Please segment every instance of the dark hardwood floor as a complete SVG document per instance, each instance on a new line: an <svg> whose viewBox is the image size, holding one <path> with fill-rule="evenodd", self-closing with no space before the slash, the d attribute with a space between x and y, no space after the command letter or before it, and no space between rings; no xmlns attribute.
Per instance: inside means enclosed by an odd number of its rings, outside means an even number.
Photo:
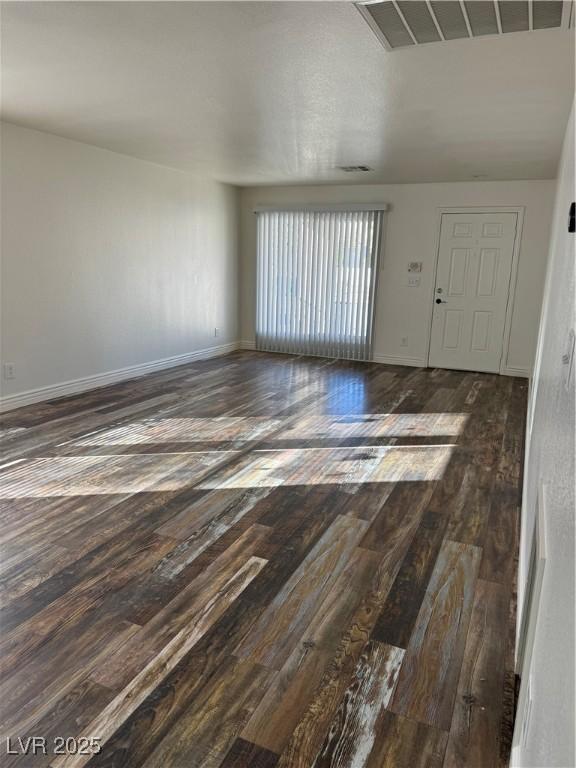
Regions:
<svg viewBox="0 0 576 768"><path fill-rule="evenodd" d="M2 416L3 454L0 479L3 518L0 599L3 766L190 768L384 767L503 766L507 764L513 694L514 588L527 382L493 375L239 352L90 392L10 412ZM74 737L67 750L91 749L80 737L100 739L100 753L54 755L55 737ZM22 754L30 736L46 738L48 754Z"/></svg>

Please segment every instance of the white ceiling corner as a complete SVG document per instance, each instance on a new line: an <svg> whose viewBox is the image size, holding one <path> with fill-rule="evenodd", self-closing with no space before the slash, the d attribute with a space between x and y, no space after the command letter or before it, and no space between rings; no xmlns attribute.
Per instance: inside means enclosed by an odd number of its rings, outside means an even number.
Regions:
<svg viewBox="0 0 576 768"><path fill-rule="evenodd" d="M419 46L390 53L384 50L351 2L7 2L2 7L2 115L6 120L170 166L208 174L223 181L241 185L284 183L381 183L467 180L478 176L489 179L553 178L563 133L573 95L574 31L547 30ZM346 175L337 167L366 164L372 172Z"/></svg>

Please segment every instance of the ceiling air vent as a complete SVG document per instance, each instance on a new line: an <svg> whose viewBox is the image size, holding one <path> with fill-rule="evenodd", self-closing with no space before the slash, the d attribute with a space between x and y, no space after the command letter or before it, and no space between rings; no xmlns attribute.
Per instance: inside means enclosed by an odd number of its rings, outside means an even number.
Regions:
<svg viewBox="0 0 576 768"><path fill-rule="evenodd" d="M393 0L389 1L365 0L356 6L387 50L451 40L554 28L567 29L573 24L574 10L574 0Z"/></svg>

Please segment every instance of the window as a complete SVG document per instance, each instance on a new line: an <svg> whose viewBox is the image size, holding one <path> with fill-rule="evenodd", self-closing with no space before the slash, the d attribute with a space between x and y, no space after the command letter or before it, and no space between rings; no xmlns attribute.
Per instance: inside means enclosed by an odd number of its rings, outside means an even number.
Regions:
<svg viewBox="0 0 576 768"><path fill-rule="evenodd" d="M385 206L367 208L358 209L257 210L258 245L256 347L262 350L367 360L371 355L376 280Z"/></svg>

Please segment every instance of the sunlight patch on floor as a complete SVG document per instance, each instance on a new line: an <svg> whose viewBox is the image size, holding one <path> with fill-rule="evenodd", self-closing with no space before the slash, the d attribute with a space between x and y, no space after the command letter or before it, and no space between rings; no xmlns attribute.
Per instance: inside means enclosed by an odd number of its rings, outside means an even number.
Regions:
<svg viewBox="0 0 576 768"><path fill-rule="evenodd" d="M41 458L22 462L0 476L0 498L43 497L111 494L177 490L195 485L201 489L273 487L284 485L346 484L402 481L435 480L442 476L454 447L448 444L429 446L369 446L339 448L262 450L240 457L237 464L230 465L231 456L237 455L236 451L205 452L190 454L134 454L94 456ZM216 474L203 481L203 477L215 470Z"/></svg>
<svg viewBox="0 0 576 768"><path fill-rule="evenodd" d="M236 452L219 451L188 454L151 454L49 457L24 461L0 476L0 498L44 497L110 494L129 494L148 491L164 491L177 490L194 484L213 468L228 461Z"/></svg>
<svg viewBox="0 0 576 768"><path fill-rule="evenodd" d="M326 438L426 437L443 436L454 437L462 432L469 415L465 413L396 413L392 414L363 414L337 417L315 416L301 420L295 426L286 428L277 438L282 439L292 438L299 439Z"/></svg>
<svg viewBox="0 0 576 768"><path fill-rule="evenodd" d="M218 417L214 418L153 418L97 432L73 441L74 446L101 446L201 442L253 441L281 428L282 421L265 417ZM466 413L394 413L390 414L358 414L342 416L314 415L282 430L273 437L276 439L339 439L352 438L456 436L461 433L468 417Z"/></svg>
<svg viewBox="0 0 576 768"><path fill-rule="evenodd" d="M279 427L282 422L264 417L217 417L213 418L153 418L106 430L72 441L75 446L94 446L147 444L249 440L253 440Z"/></svg>
<svg viewBox="0 0 576 768"><path fill-rule="evenodd" d="M262 417L181 418L149 419L87 435L70 443L79 447L173 443L247 442L264 438L305 440L328 438L343 440L348 438L445 437L448 444L419 446L375 446L257 450L247 453L235 464L230 464L231 456L238 452L204 450L188 453L112 454L92 456L64 456L35 459L20 463L0 474L0 497L8 498L130 493L177 490L198 483L222 464L228 465L198 486L205 489L274 487L284 485L351 484L355 483L435 480L442 476L454 446L448 440L458 437L469 415L462 413L392 414L357 414L342 416L314 415L280 431L281 421Z"/></svg>
<svg viewBox="0 0 576 768"><path fill-rule="evenodd" d="M263 417L248 417L244 416L232 417L223 416L214 418L186 418L148 419L98 432L73 441L74 445L90 446L105 445L138 445L150 443L223 442L238 440L253 440L280 426L280 421Z"/></svg>

